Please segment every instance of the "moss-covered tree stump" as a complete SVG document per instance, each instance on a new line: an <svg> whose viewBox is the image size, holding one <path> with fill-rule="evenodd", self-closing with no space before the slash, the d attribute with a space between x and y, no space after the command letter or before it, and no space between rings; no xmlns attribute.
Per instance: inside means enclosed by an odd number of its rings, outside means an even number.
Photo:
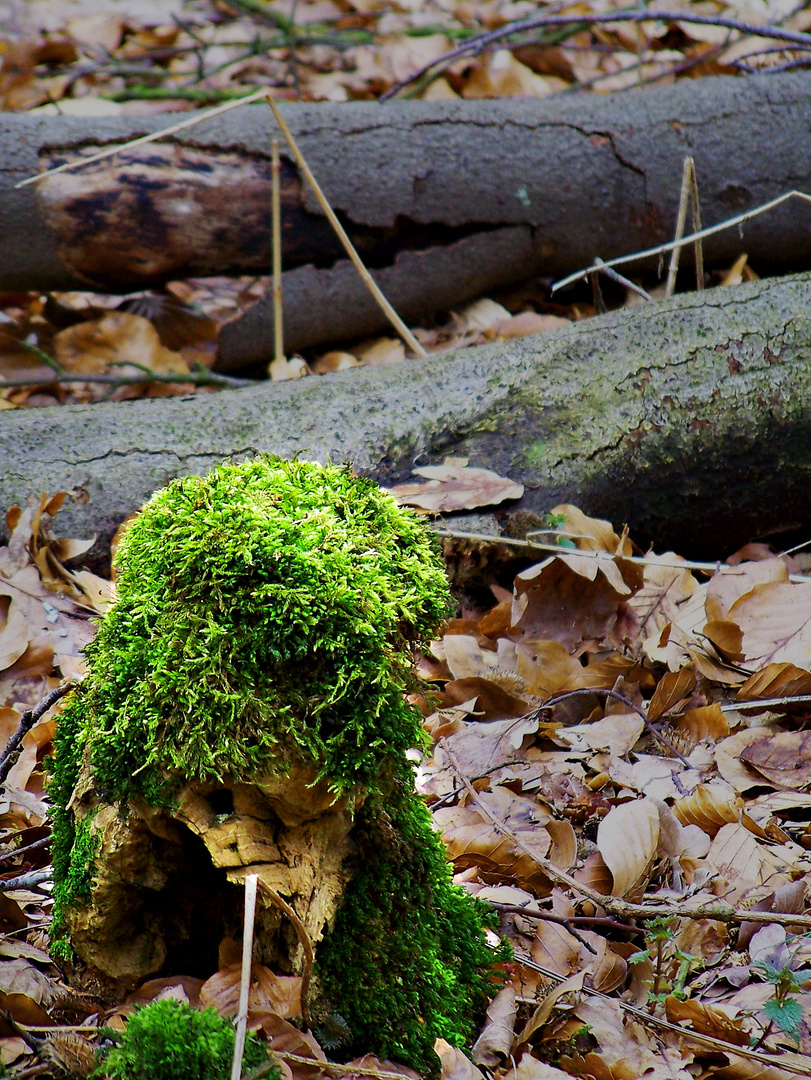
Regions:
<svg viewBox="0 0 811 1080"><path fill-rule="evenodd" d="M407 751L423 744L421 717L406 697L417 685L412 669L413 647L436 632L448 610L448 590L437 546L417 518L371 482L355 477L347 468L263 458L175 481L151 499L127 528L116 558L118 597L87 650L89 674L59 716L51 789L54 807L55 951L119 992L162 972L208 975L216 971L219 942L240 932L242 891L234 887L249 872L258 874L261 886L255 958L280 972L302 973L306 940L316 945L313 1015L340 1017L347 1054L372 1050L430 1073L438 1064L431 1047L438 1036L461 1046L469 1040L494 989L483 907L452 884L444 852L416 791Z"/></svg>

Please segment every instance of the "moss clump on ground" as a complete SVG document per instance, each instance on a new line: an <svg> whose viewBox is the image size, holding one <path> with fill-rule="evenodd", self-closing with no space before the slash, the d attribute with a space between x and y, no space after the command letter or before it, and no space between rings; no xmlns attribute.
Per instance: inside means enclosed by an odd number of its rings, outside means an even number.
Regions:
<svg viewBox="0 0 811 1080"><path fill-rule="evenodd" d="M166 999L154 1002L137 1010L129 1020L123 1033L114 1035L115 1043L102 1054L99 1066L93 1076L112 1080L228 1080L231 1074L235 1037L233 1025L211 1008L197 1010L182 1002ZM242 1067L245 1072L268 1061L268 1049L250 1032L246 1038ZM277 1067L268 1074L269 1080L279 1080L281 1070Z"/></svg>
<svg viewBox="0 0 811 1080"><path fill-rule="evenodd" d="M115 561L118 597L87 650L89 674L59 718L52 775L57 929L68 904L83 902L92 879L92 852L69 804L80 773L103 802L117 804L123 815L134 796L154 806L170 806L174 789L187 780L248 782L304 764L337 795L366 794L357 825L359 855L334 928L319 948L316 969L322 1013L343 1016L353 1050L378 1052L432 1073L439 1065L431 1047L438 1036L460 1045L469 1040L496 986L489 977L493 957L484 943L485 909L452 885L445 853L416 790L406 751L424 744L421 716L405 697L416 686L412 650L437 632L451 605L438 543L416 516L375 485L344 468L261 457L243 464L223 464L206 477L181 478L156 494L127 528Z"/></svg>

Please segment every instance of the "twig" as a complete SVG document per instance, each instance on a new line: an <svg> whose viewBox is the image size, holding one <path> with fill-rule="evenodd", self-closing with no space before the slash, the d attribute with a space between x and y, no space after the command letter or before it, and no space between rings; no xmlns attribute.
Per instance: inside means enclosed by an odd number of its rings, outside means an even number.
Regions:
<svg viewBox="0 0 811 1080"><path fill-rule="evenodd" d="M11 850L0 855L0 863L10 861L16 857L23 854L46 847L51 844L51 837L47 836L42 838L27 845Z"/></svg>
<svg viewBox="0 0 811 1080"><path fill-rule="evenodd" d="M23 713L16 730L9 740L0 756L0 786L4 783L13 766L24 737L45 714L49 709L76 685L77 679L67 678L51 691L37 705Z"/></svg>
<svg viewBox="0 0 811 1080"><path fill-rule="evenodd" d="M737 909L722 903L705 903L693 907L668 900L661 903L638 904L600 893L563 870L528 846L495 814L484 803L470 781L463 773L458 760L444 737L439 742L446 754L456 776L465 787L471 800L483 818L487 820L520 851L534 861L548 877L574 890L619 919L653 919L664 915L695 920L711 919L727 923L740 922L772 923L811 929L811 915L804 915Z"/></svg>
<svg viewBox="0 0 811 1080"><path fill-rule="evenodd" d="M400 1072L375 1069L350 1063L345 1064L312 1058L281 1050L274 1050L275 1056L291 1064L307 1066L311 1068L315 1067L319 1072L328 1072L337 1076L352 1075L370 1077L374 1080L404 1080L404 1074ZM245 1080L260 1080L268 1075L274 1068L274 1061L262 1065L246 1076Z"/></svg>
<svg viewBox="0 0 811 1080"><path fill-rule="evenodd" d="M242 1062L245 1045L248 1013L252 964L252 955L257 885L257 874L248 874L245 880L244 916L242 964L238 1010L235 1020L236 1028L231 1074L231 1080L242 1080Z"/></svg>
<svg viewBox="0 0 811 1080"><path fill-rule="evenodd" d="M613 919L597 916L575 916L567 917L537 908L530 908L519 905L499 903L491 900L486 900L490 906L502 912L519 914L527 918L553 922L566 927L575 926L598 926L603 928L616 930L631 934L644 934L643 928L621 923Z"/></svg>
<svg viewBox="0 0 811 1080"><path fill-rule="evenodd" d="M266 93L266 99L298 165L300 170L307 180L318 202L355 267L372 295L391 323L415 355L423 357L428 355L385 297L367 270L308 166L289 128L270 93Z"/></svg>
<svg viewBox="0 0 811 1080"><path fill-rule="evenodd" d="M553 293L586 277L601 267L612 267L668 253L678 247L683 247L744 223L770 210L795 197L807 202L811 202L811 195L797 190L791 190L760 206L712 226L700 230L678 240L665 243L655 247L638 251L628 255L616 257L601 263L595 263L590 266L575 272L553 284L550 289Z"/></svg>
<svg viewBox="0 0 811 1080"><path fill-rule="evenodd" d="M602 551L563 548L557 544L541 542L530 538L537 535L548 535L558 532L552 529L528 532L526 539L521 539L490 534L453 530L443 526L434 525L433 529L438 535L456 539L466 539L551 552L559 556L571 556L602 561L614 562L619 559L639 565L697 571L710 574L732 568L725 562L701 562L688 560L670 561L657 557L625 555ZM807 575L789 574L789 580L796 583L805 583L811 580ZM563 537L571 534L560 533Z"/></svg>
<svg viewBox="0 0 811 1080"><path fill-rule="evenodd" d="M677 1036L729 1055L736 1055L784 1070L803 1077L811 1076L811 1058L797 1054L791 1056L802 1059L802 1064L787 1061L785 1057L758 1052L669 1022L629 1004L620 998L613 998L585 984L581 987L581 992L605 1002L612 1002L620 1006L623 1011L646 1025L671 1032ZM515 961L523 966L540 973L558 983L564 982L567 976L538 964L534 960L515 950Z"/></svg>
<svg viewBox="0 0 811 1080"><path fill-rule="evenodd" d="M27 873L16 877L0 880L0 891L7 891L15 889L21 889L34 887L44 882L52 880L53 876L53 871L50 867L49 869Z"/></svg>
<svg viewBox="0 0 811 1080"><path fill-rule="evenodd" d="M595 265L601 273L611 280L621 285L635 293L648 302L653 302L653 297L643 288L614 270L610 267L605 265L601 259L595 258Z"/></svg>
<svg viewBox="0 0 811 1080"><path fill-rule="evenodd" d="M304 955L304 968L301 987L301 1001L302 1017L306 1030L310 1029L310 1023L308 1001L308 993L314 965L314 954L312 944L306 929L301 919L289 903L274 889L260 878L259 887L267 894L270 899L288 918L292 923L297 933Z"/></svg>
<svg viewBox="0 0 811 1080"><path fill-rule="evenodd" d="M152 133L106 149L88 157L82 157L21 181L15 185L15 190L40 181L49 176L84 166L115 155L125 150L164 138L231 110L262 99L267 95L266 89L260 89L236 100L197 114L193 117Z"/></svg>
<svg viewBox="0 0 811 1080"><path fill-rule="evenodd" d="M576 25L585 28L606 23L633 22L683 22L689 24L720 26L743 34L791 42L800 47L811 49L811 35L770 25L758 25L720 16L707 16L685 12L674 12L651 10L646 8L601 14L539 15L509 23L495 30L475 36L423 66L383 94L379 100L384 101L394 96L415 81L436 68L445 68L456 59L472 54L478 54L491 44L506 37L531 30Z"/></svg>
<svg viewBox="0 0 811 1080"><path fill-rule="evenodd" d="M535 718L547 709L551 708L565 700L577 697L592 695L604 696L620 702L635 712L643 721L650 735L668 749L672 755L682 762L686 767L690 768L690 763L664 735L657 731L649 719L646 712L628 698L614 690L594 688L581 688L551 697L549 700L527 715L527 718Z"/></svg>

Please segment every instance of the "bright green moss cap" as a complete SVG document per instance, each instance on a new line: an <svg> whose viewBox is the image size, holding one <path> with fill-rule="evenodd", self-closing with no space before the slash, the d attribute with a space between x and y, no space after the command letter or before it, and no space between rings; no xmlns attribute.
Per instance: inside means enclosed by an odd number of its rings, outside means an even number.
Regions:
<svg viewBox="0 0 811 1080"><path fill-rule="evenodd" d="M354 475L348 467L262 457L240 464L225 463L204 477L180 478L156 494L127 527L116 560L118 598L87 650L90 672L83 695L93 769L107 798L121 799L138 790L148 795L151 775L163 769L197 779L252 779L264 769L283 769L293 758L307 762L339 792L359 783L374 786L387 762L398 770L405 750L422 742L421 720L403 696L413 685L413 647L436 633L448 610L449 594L438 544L422 522L374 483Z"/></svg>

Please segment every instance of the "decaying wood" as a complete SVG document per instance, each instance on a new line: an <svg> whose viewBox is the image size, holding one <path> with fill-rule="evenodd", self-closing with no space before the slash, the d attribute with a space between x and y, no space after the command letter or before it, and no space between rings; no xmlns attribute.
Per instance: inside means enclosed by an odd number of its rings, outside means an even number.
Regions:
<svg viewBox="0 0 811 1080"><path fill-rule="evenodd" d="M630 525L636 542L716 557L755 536L811 525L807 450L811 437L811 274L698 293L613 313L554 332L398 364L192 397L5 412L0 423L0 508L23 502L33 493L71 490L74 500L59 513L59 534L109 537L122 519L172 476L205 471L220 459L262 452L350 461L361 471L387 483L408 477L415 458L439 460L446 454L462 455L527 485L521 502L504 512L504 528L516 532L561 501L573 501L589 513Z"/></svg>
<svg viewBox="0 0 811 1080"><path fill-rule="evenodd" d="M811 72L740 79L704 79L614 96L564 95L543 101L522 100L288 105L284 112L307 160L364 259L404 318L412 319L537 274L561 275L591 262L657 244L673 236L684 155L695 159L705 224L715 223L796 187L811 188L807 135L811 120ZM0 288L86 288L125 292L186 275L268 272L271 114L265 105L252 105L121 155L16 191L15 182L76 156L169 125L166 117L88 119L7 114L0 119ZM287 351L375 331L385 325L285 150L282 181ZM794 202L747 226L743 243L735 230L711 239L704 250L709 262L727 261L745 249L757 267L803 268L811 257L807 207ZM273 348L272 305L257 306L222 338L223 369L270 357Z"/></svg>

